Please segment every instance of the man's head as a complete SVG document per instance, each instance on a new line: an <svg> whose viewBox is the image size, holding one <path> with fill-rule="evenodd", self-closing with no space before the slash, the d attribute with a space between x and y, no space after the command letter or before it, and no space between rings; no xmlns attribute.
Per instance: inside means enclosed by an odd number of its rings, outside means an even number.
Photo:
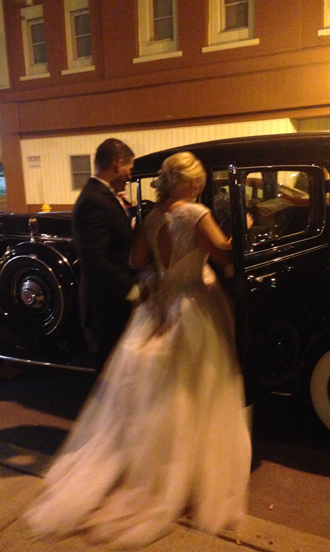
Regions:
<svg viewBox="0 0 330 552"><path fill-rule="evenodd" d="M131 176L131 171L134 161L134 154L130 148L122 141L114 138L110 138L102 142L97 149L95 157L95 174L110 183L117 192L123 191L127 182Z"/></svg>

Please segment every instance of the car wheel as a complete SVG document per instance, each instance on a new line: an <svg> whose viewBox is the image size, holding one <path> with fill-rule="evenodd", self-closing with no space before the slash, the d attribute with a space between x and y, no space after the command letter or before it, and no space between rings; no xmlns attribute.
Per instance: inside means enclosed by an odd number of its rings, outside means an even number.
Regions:
<svg viewBox="0 0 330 552"><path fill-rule="evenodd" d="M21 243L11 250L2 261L2 266L0 272L0 291L7 299L7 304L17 318L22 317L25 321L42 330L43 334L47 336L59 334L64 326L68 326L69 320L76 312L74 305L76 301L76 280L69 264L65 257L55 249L47 245L32 243Z"/></svg>
<svg viewBox="0 0 330 552"><path fill-rule="evenodd" d="M330 430L330 351L327 351L316 363L310 377L310 398L311 404L318 417L328 430Z"/></svg>

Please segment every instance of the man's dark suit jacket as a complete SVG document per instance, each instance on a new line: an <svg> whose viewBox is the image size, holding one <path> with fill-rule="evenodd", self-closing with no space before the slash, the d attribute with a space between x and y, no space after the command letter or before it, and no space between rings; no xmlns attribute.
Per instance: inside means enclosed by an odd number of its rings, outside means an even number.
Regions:
<svg viewBox="0 0 330 552"><path fill-rule="evenodd" d="M135 282L135 276L128 263L129 255L133 239L133 234L129 219L120 203L109 189L101 182L94 178L90 178L81 192L74 207L73 216L73 234L78 254L81 269L80 288L80 309L82 326L91 350L95 354L97 369L101 367L109 352L124 329L131 311L131 304L124 298Z"/></svg>

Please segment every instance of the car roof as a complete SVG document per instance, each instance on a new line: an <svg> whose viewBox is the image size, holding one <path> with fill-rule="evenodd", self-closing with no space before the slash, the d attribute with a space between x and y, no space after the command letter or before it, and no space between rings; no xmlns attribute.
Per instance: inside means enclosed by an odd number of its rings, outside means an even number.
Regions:
<svg viewBox="0 0 330 552"><path fill-rule="evenodd" d="M310 133L299 133L275 135L267 135L227 139L190 144L159 151L136 158L132 172L133 178L139 175L156 174L159 170L164 159L180 151L190 151L198 157L206 168L226 166L233 164L239 166L282 165L294 163L295 165L316 164L330 168L330 132L312 132Z"/></svg>

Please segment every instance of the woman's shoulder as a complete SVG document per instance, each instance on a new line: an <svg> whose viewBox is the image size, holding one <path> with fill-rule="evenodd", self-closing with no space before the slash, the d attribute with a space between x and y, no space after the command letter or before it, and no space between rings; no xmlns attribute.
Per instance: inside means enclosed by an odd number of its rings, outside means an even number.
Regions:
<svg viewBox="0 0 330 552"><path fill-rule="evenodd" d="M206 214L210 213L210 209L208 208L204 205L200 203L186 203L180 207L177 211L179 212L181 211L183 215L197 222L198 220Z"/></svg>
<svg viewBox="0 0 330 552"><path fill-rule="evenodd" d="M203 204L201 203L190 203L192 204L187 204L192 211L194 212L203 214L211 212L210 211L210 209Z"/></svg>
<svg viewBox="0 0 330 552"><path fill-rule="evenodd" d="M188 229L192 230L197 224L210 210L202 204L196 203L181 202L183 203L179 205L167 212L167 217L171 224L178 228L185 227L187 232Z"/></svg>

